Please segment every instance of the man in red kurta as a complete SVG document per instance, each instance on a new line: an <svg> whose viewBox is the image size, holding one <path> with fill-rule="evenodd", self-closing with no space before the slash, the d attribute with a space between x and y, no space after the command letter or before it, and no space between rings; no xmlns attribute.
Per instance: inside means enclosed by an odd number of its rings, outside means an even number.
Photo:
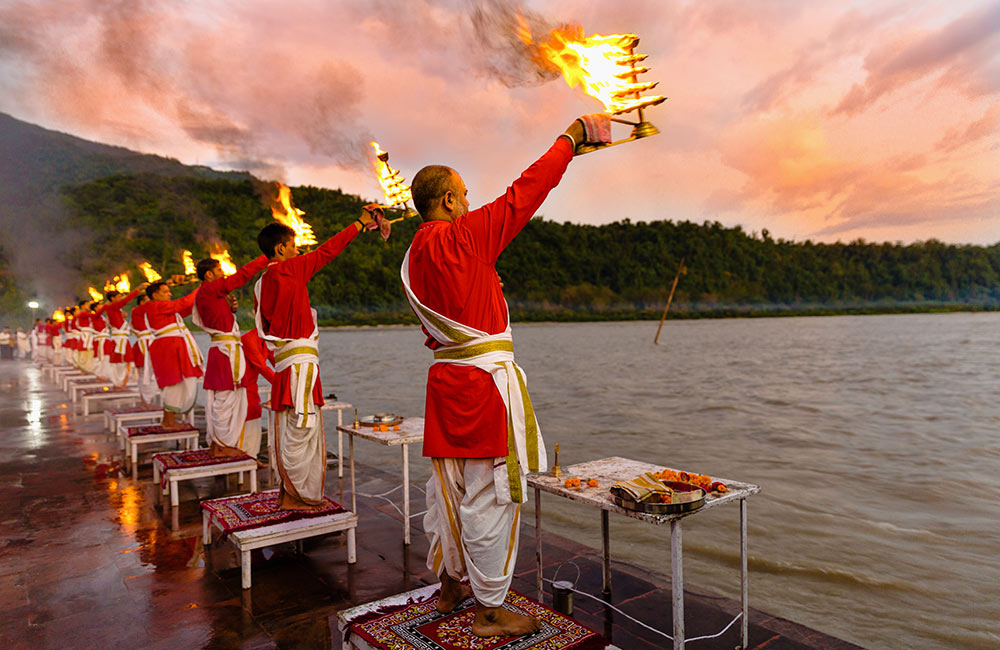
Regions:
<svg viewBox="0 0 1000 650"><path fill-rule="evenodd" d="M293 229L278 223L268 224L258 236L258 244L270 262L255 287L255 316L258 334L274 352L275 376L272 387L271 407L275 412L275 428L276 464L280 477L279 507L285 509L307 509L321 505L325 486L326 454L320 407L323 403L319 374L318 327L315 310L310 306L307 285L312 276L343 251L361 230L374 222L368 213L313 251L299 256Z"/></svg>
<svg viewBox="0 0 1000 650"><path fill-rule="evenodd" d="M122 294L117 291L111 291L106 294L108 302L97 308L96 313L107 320L108 330L108 336L103 342L103 357L105 361L104 371L109 380L117 386L122 387L127 383L129 376L129 365L126 359L128 347L129 326L122 311L123 307L145 289L146 284L141 284L128 294Z"/></svg>
<svg viewBox="0 0 1000 650"><path fill-rule="evenodd" d="M502 609L513 574L518 540L518 516L525 489L524 473L546 469L544 447L528 396L524 372L514 363L507 306L495 268L497 257L529 221L552 188L557 185L585 132L578 120L494 202L469 212L464 182L455 170L440 166L425 167L414 178L412 190L415 205L423 220L406 255L401 272L404 290L427 335L425 345L434 351L435 361L429 368L425 410L424 455L432 458L434 472L427 486L428 511L423 522L431 542L427 565L443 580L438 610L451 612L471 591L459 581L467 575L477 602L472 632L480 636L528 634L539 630L539 620Z"/></svg>
<svg viewBox="0 0 1000 650"><path fill-rule="evenodd" d="M136 337L136 342L131 345L129 352L130 361L136 367L138 388L142 401L142 406L152 408L152 403L159 392L152 366L149 353L149 348L153 340L153 335L146 321L146 309L151 301L148 295L144 292L138 297L136 306L132 310L129 318L132 332Z"/></svg>
<svg viewBox="0 0 1000 650"><path fill-rule="evenodd" d="M223 272L219 262L211 258L202 260L197 264L196 271L201 283L192 313L194 323L209 333L212 342L207 354L204 384L206 392L205 412L210 453L213 457L238 456L244 453L239 443L246 438L243 431L247 416L247 390L240 385L246 372L245 353L241 343L239 327L233 314L234 308L230 300L231 292L243 286L268 263L267 257L262 255L227 277ZM256 442L259 448L259 433Z"/></svg>
<svg viewBox="0 0 1000 650"><path fill-rule="evenodd" d="M181 299L172 300L170 286L167 282L154 282L145 290L151 299L145 309L145 319L154 337L150 347L150 358L158 385L162 392L164 410L163 427L174 427L177 423L176 415L188 413L194 406L197 399L197 378L202 376L202 357L193 336L182 320L191 313L198 289Z"/></svg>

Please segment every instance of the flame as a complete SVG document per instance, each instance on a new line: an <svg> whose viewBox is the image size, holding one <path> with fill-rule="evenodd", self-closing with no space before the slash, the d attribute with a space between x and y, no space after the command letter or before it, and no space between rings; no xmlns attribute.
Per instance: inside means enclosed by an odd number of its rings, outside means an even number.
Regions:
<svg viewBox="0 0 1000 650"><path fill-rule="evenodd" d="M110 281L106 281L105 286L104 284L103 290L105 293L116 290L115 285L113 281L109 280Z"/></svg>
<svg viewBox="0 0 1000 650"><path fill-rule="evenodd" d="M647 72L648 68L635 65L646 59L646 55L634 54L633 49L640 41L635 34L592 35L586 37L581 26L574 26L551 31L546 42L534 44L527 22L518 15L518 35L529 47L536 61L544 67L559 69L570 88L579 86L589 95L599 100L609 113L618 114L660 103L666 98L659 96L641 97L641 93L651 90L657 86L657 82L638 82L637 75Z"/></svg>
<svg viewBox="0 0 1000 650"><path fill-rule="evenodd" d="M123 293L128 293L131 291L131 287L127 272L114 276L115 287L118 292Z"/></svg>
<svg viewBox="0 0 1000 650"><path fill-rule="evenodd" d="M196 274L196 269L195 265L193 261L192 254L189 250L184 250L182 253L182 260L184 268L185 275L192 275Z"/></svg>
<svg viewBox="0 0 1000 650"><path fill-rule="evenodd" d="M149 262L141 262L138 266L145 277L147 282L152 283L160 280L162 276L154 270Z"/></svg>
<svg viewBox="0 0 1000 650"><path fill-rule="evenodd" d="M104 295L95 288L90 285L87 289L90 295L92 300L97 301L103 300Z"/></svg>
<svg viewBox="0 0 1000 650"><path fill-rule="evenodd" d="M290 188L279 182L279 196L276 204L272 206L272 214L275 220L292 228L296 232L295 241L296 246L308 246L318 243L314 236L312 227L301 218L304 212L291 204L291 192Z"/></svg>
<svg viewBox="0 0 1000 650"><path fill-rule="evenodd" d="M215 251L210 253L211 258L218 261L225 276L231 276L237 272L237 268L231 258L228 250L217 245L215 247L214 245Z"/></svg>
<svg viewBox="0 0 1000 650"><path fill-rule="evenodd" d="M382 150L377 142L371 141L371 145L375 151L375 158L373 165L379 183L384 193L386 205L391 207L405 203L412 198L410 188L399 175L399 171L392 169L388 162L388 153Z"/></svg>
<svg viewBox="0 0 1000 650"><path fill-rule="evenodd" d="M65 322L66 318L62 310L57 308L52 314L51 319L57 322Z"/></svg>

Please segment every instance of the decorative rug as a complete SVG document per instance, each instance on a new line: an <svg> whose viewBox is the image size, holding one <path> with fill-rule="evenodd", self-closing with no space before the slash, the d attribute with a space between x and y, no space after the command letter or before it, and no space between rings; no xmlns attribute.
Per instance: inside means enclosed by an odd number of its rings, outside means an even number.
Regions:
<svg viewBox="0 0 1000 650"><path fill-rule="evenodd" d="M345 642L353 633L376 647L398 650L602 650L610 646L609 642L595 632L571 619L511 589L502 605L507 610L540 618L542 629L534 634L517 637L496 636L483 638L473 635L471 630L475 601L471 598L449 614L440 614L435 608L438 601L438 593L428 600L396 606L363 615L349 622L345 630Z"/></svg>
<svg viewBox="0 0 1000 650"><path fill-rule="evenodd" d="M174 428L167 429L161 425L154 425L135 427L129 427L126 429L129 437L133 437L145 435L161 434L168 433L180 433L194 431L198 431L197 427L188 424Z"/></svg>
<svg viewBox="0 0 1000 650"><path fill-rule="evenodd" d="M167 485L167 473L172 470L197 467L252 460L248 454L241 454L240 456L216 457L211 456L210 449L191 450L159 453L153 455L153 462L159 462L161 466L161 489Z"/></svg>
<svg viewBox="0 0 1000 650"><path fill-rule="evenodd" d="M277 504L279 490L270 490L246 495L203 501L200 508L208 511L210 517L221 524L223 538L230 533L247 529L261 527L302 519L326 516L346 512L341 505L324 496L324 508L311 511L279 510Z"/></svg>

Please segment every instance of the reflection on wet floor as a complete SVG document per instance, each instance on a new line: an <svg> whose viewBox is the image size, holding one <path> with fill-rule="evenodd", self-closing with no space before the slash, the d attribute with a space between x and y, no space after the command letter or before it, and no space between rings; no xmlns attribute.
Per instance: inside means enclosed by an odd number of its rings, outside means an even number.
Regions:
<svg viewBox="0 0 1000 650"><path fill-rule="evenodd" d="M0 576L0 648L271 648L341 648L336 611L437 582L425 564L427 543L416 517L412 546L402 545L399 516L386 502L359 497L358 564L347 565L344 536L337 534L305 541L302 552L291 543L253 551L253 589L242 591L238 556L230 543L202 544L199 499L238 493L236 482L216 477L182 483L180 507L173 509L157 494L147 462L135 483L124 471L117 441L104 432L102 418L72 416L62 392L28 363L0 363ZM621 565L614 570L615 603L645 621L667 628L670 620L669 583L647 572ZM665 641L599 604L580 600L575 618L602 633L622 648L664 648ZM852 647L783 620L784 636L768 628L769 616L754 612L750 646L754 648ZM545 536L546 577L567 559L583 569L579 588L597 593L601 587L599 555L570 541ZM732 616L719 608L723 599L688 595L689 634L702 628L718 631ZM524 525L514 589L533 595L535 578L533 528ZM380 493L396 484L396 478L360 464L359 492ZM719 639L698 643L698 649L733 648L738 637L735 629ZM327 496L348 504L344 481L329 475Z"/></svg>

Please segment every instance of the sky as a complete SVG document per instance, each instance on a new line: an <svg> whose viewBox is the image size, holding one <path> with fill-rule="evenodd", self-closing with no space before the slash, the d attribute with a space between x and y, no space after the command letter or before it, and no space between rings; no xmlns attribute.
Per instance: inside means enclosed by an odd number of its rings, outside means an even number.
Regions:
<svg viewBox="0 0 1000 650"><path fill-rule="evenodd" d="M559 25L579 24L587 34L636 33L650 71L644 75L668 100L645 114L661 134L576 158L538 213L548 220L598 224L624 219L712 221L790 240L997 243L1000 233L1000 2L990 1L920 0L866 2L779 0L610 1L304 0L288 3L259 0L0 0L0 112L72 135L222 169L247 169L263 179L334 188L375 200L380 192L370 166L368 141L377 140L407 180L426 164L447 164L463 174L473 207L494 199L579 115L602 110L597 102L531 63L515 34L513 15L520 7L536 38Z"/></svg>

